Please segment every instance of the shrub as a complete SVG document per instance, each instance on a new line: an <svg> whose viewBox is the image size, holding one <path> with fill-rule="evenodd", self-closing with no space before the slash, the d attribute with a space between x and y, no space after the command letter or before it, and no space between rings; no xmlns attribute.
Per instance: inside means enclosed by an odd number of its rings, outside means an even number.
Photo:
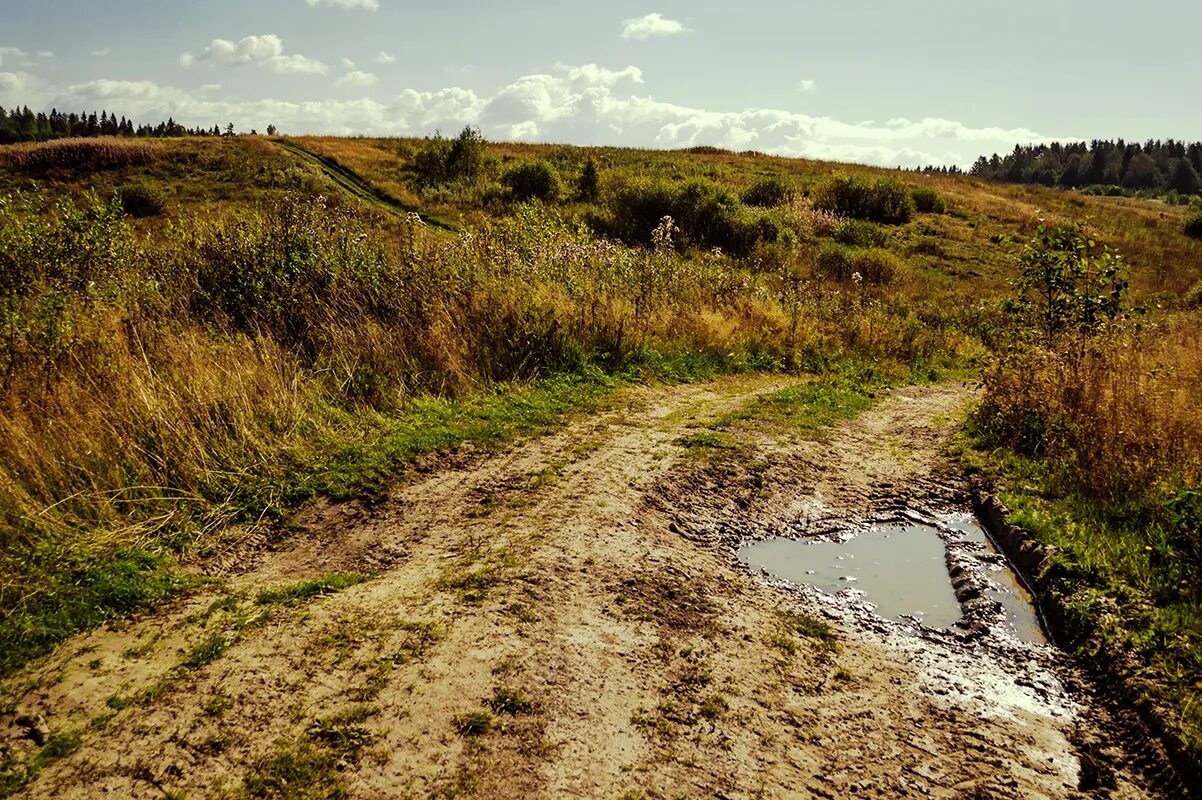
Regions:
<svg viewBox="0 0 1202 800"><path fill-rule="evenodd" d="M450 179L454 180L463 178L472 179L478 176L483 169L485 160L487 143L478 129L466 126L451 144L447 158L447 173Z"/></svg>
<svg viewBox="0 0 1202 800"><path fill-rule="evenodd" d="M1198 280L1186 293L1182 299L1187 308L1202 309L1202 280Z"/></svg>
<svg viewBox="0 0 1202 800"><path fill-rule="evenodd" d="M837 242L858 247L879 247L884 246L887 240L887 233L876 224L865 220L850 219L844 221L834 233L834 237Z"/></svg>
<svg viewBox="0 0 1202 800"><path fill-rule="evenodd" d="M596 162L590 157L584 165L577 181L576 192L577 199L586 202L594 202L599 198L600 188L599 172Z"/></svg>
<svg viewBox="0 0 1202 800"><path fill-rule="evenodd" d="M1198 212L1190 216L1186 221L1184 227L1184 232L1186 236L1196 239L1202 240L1202 212Z"/></svg>
<svg viewBox="0 0 1202 800"><path fill-rule="evenodd" d="M478 130L468 126L453 140L448 140L437 134L418 150L414 157L413 168L421 185L434 186L462 179L474 179L483 171L486 154L486 141Z"/></svg>
<svg viewBox="0 0 1202 800"><path fill-rule="evenodd" d="M561 191L561 184L559 174L551 164L546 161L539 159L519 162L508 169L502 177L501 181L508 191L512 199L520 201L532 200L553 201L558 198Z"/></svg>
<svg viewBox="0 0 1202 800"><path fill-rule="evenodd" d="M739 258L751 254L760 244L778 244L790 248L796 245L797 237L780 215L749 209L743 205L724 188L707 179L696 179L681 183L659 180L639 179L622 183L615 188L607 202L611 232L627 242L649 244L653 233L665 217L671 217L677 232L674 240L679 247L718 248Z"/></svg>
<svg viewBox="0 0 1202 800"><path fill-rule="evenodd" d="M164 212L166 205L166 198L164 193L159 189L142 184L120 186L115 193L118 202L125 213L131 216L140 218L160 215Z"/></svg>
<svg viewBox="0 0 1202 800"><path fill-rule="evenodd" d="M946 210L946 204L944 200L938 193L931 189L924 187L916 187L911 192L911 196L916 210L921 213L926 213L943 214Z"/></svg>
<svg viewBox="0 0 1202 800"><path fill-rule="evenodd" d="M857 273L864 282L875 284L889 283L901 269L901 261L890 252L877 248L864 249L850 247L834 243L825 243L819 252L817 259L817 268L820 273L842 282L853 280Z"/></svg>
<svg viewBox="0 0 1202 800"><path fill-rule="evenodd" d="M777 207L791 202L795 196L795 190L792 184L777 175L759 177L756 181L746 188L742 196L742 202L749 206L768 208Z"/></svg>
<svg viewBox="0 0 1202 800"><path fill-rule="evenodd" d="M910 220L915 210L914 201L906 187L897 180L883 178L874 180L846 174L836 174L816 188L813 195L813 201L816 208L842 216L890 224L906 223Z"/></svg>

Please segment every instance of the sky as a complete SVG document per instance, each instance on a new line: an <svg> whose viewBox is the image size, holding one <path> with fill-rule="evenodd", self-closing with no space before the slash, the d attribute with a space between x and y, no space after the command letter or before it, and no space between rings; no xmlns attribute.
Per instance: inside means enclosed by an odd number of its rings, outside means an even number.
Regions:
<svg viewBox="0 0 1202 800"><path fill-rule="evenodd" d="M1202 140L1202 106L1196 84L1202 72L1202 1L1151 0L1138 4L1108 0L688 0L611 0L607 2L391 0L0 0L0 106L69 111L108 110L144 123L173 118L187 125L264 131L269 123L289 134L425 135L476 126L490 139L671 148L705 145L887 166L968 165L978 156L1036 141L1105 138Z"/></svg>

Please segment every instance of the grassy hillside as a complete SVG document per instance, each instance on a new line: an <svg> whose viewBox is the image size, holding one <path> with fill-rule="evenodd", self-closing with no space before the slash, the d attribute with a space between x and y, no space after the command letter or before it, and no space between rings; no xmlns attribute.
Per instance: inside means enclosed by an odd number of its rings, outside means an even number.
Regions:
<svg viewBox="0 0 1202 800"><path fill-rule="evenodd" d="M472 442L485 445L535 431L601 399L617 381L691 379L735 370L822 372L845 386L937 379L949 371L980 371L986 384L973 444L1039 533L1055 543L1083 598L1081 626L1133 650L1150 669L1150 689L1189 746L1198 750L1202 620L1197 617L1202 433L1198 349L1202 243L1182 234L1188 209L1158 203L717 151L665 152L427 140L238 137L141 142L102 140L0 148L0 541L0 672L8 672L73 632L159 601L195 581L186 566L221 553L248 532L268 528L310 497L370 495L424 454ZM1035 251L1063 265L1066 253L1027 245L1041 230L1087 219L1087 238L1122 252L1123 310L1088 330L1074 323L1046 340L1035 335L1039 293L1025 306L1011 283ZM1064 301L1092 306L1098 265L1089 259ZM1090 610L1095 595L1117 605L1117 615Z"/></svg>

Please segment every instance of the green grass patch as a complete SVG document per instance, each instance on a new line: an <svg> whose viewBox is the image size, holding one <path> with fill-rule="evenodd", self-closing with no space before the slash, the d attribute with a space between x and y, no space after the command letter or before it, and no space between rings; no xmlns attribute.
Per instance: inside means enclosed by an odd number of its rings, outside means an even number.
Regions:
<svg viewBox="0 0 1202 800"><path fill-rule="evenodd" d="M453 727L459 735L469 739L486 734L491 728L493 716L486 711L480 710L459 715L453 719Z"/></svg>
<svg viewBox="0 0 1202 800"><path fill-rule="evenodd" d="M964 457L999 485L999 498L1012 510L1011 520L1055 551L1049 566L1059 578L1052 590L1065 612L1066 633L1087 653L1099 647L1131 653L1143 666L1137 685L1187 751L1202 757L1202 616L1202 612L1172 553L1171 536L1144 508L1112 508L1099 500L1076 493L1048 460L1020 456L1003 449L989 449L965 435L959 442Z"/></svg>
<svg viewBox="0 0 1202 800"><path fill-rule="evenodd" d="M337 593L367 580L366 576L355 573L348 574L336 574L317 579L297 582L275 590L264 591L258 595L257 601L259 605L286 604L305 602L321 596Z"/></svg>
<svg viewBox="0 0 1202 800"><path fill-rule="evenodd" d="M189 670L197 670L218 659L223 655L230 645L228 637L223 633L218 632L210 635L194 646L187 654L181 663L183 667Z"/></svg>
<svg viewBox="0 0 1202 800"><path fill-rule="evenodd" d="M739 425L777 425L811 436L837 422L855 417L872 406L874 401L866 388L849 384L839 379L820 377L813 381L785 388L756 399L742 408L715 421L714 427L721 429Z"/></svg>

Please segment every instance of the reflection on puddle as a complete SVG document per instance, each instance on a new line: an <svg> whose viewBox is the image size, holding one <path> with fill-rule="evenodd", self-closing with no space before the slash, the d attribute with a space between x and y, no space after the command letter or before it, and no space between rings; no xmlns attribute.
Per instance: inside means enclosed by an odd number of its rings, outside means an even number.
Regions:
<svg viewBox="0 0 1202 800"><path fill-rule="evenodd" d="M753 568L766 570L771 575L799 584L807 584L831 593L851 586L863 592L881 616L895 618L914 616L930 627L949 628L961 617L961 610L952 588L946 567L944 542L935 528L924 525L876 527L845 542L770 540L745 546L740 551L740 559Z"/></svg>
<svg viewBox="0 0 1202 800"><path fill-rule="evenodd" d="M858 534L845 542L775 539L743 546L738 556L744 564L796 584L805 584L833 594L849 587L859 590L884 618L915 618L930 627L949 629L961 619L962 613L947 570L947 545L939 529L927 524L879 526ZM976 521L970 515L946 520L943 529L949 541L971 546L969 560L977 562L985 578L985 596L1001 605L1012 634L1019 640L1032 643L1048 643L1032 597Z"/></svg>

